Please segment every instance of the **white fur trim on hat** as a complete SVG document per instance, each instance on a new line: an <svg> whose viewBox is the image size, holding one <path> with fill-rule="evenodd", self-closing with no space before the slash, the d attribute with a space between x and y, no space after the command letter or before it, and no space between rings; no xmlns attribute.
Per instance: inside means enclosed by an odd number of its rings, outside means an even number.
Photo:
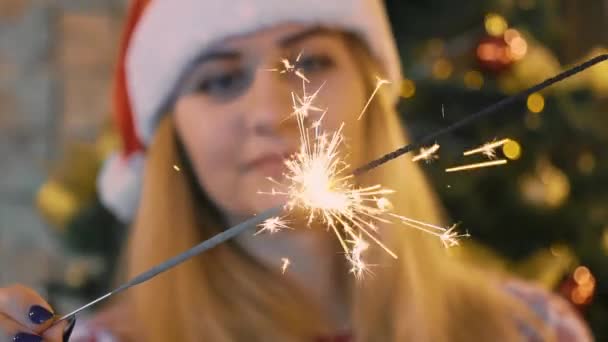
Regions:
<svg viewBox="0 0 608 342"><path fill-rule="evenodd" d="M124 223L129 223L134 216L139 204L139 199L141 192L143 177L143 170L145 162L145 158L143 153L134 153L126 157L120 154L115 154L106 160L97 179L97 187L101 202Z"/></svg>
<svg viewBox="0 0 608 342"><path fill-rule="evenodd" d="M396 101L401 79L400 61L387 17L381 0L151 0L135 28L126 57L127 87L133 111L136 131L143 144L148 145L152 140L159 118L172 98L179 79L186 68L211 45L229 37L242 35L283 23L298 23L324 26L346 30L361 36L386 70Z"/></svg>

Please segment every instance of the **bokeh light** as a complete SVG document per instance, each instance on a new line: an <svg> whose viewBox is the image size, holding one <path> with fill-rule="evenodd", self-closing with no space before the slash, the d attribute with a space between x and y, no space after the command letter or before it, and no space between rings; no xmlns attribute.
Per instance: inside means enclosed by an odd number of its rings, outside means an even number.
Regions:
<svg viewBox="0 0 608 342"><path fill-rule="evenodd" d="M571 298L572 302L578 305L582 305L590 302L595 290L595 278L587 267L583 266L578 266L575 270L573 274L573 278L576 284L576 286L572 289L571 294Z"/></svg>
<svg viewBox="0 0 608 342"><path fill-rule="evenodd" d="M527 43L524 38L520 37L514 37L509 44L510 50L511 55L514 60L520 60L526 55L528 46Z"/></svg>
<svg viewBox="0 0 608 342"><path fill-rule="evenodd" d="M583 152L579 157L577 161L577 166L579 170L582 174L588 175L592 173L595 168L596 162L595 157L592 153L588 152Z"/></svg>
<svg viewBox="0 0 608 342"><path fill-rule="evenodd" d="M416 87L414 82L412 80L408 79L404 79L402 82L401 89L401 96L404 98L410 98L414 96L416 91Z"/></svg>
<svg viewBox="0 0 608 342"><path fill-rule="evenodd" d="M507 44L511 44L514 38L520 37L521 35L518 30L512 28L508 28L504 33L503 38Z"/></svg>
<svg viewBox="0 0 608 342"><path fill-rule="evenodd" d="M544 110L545 102L544 98L541 94L537 93L533 93L528 97L527 102L527 106L530 112L535 113L539 113Z"/></svg>
<svg viewBox="0 0 608 342"><path fill-rule="evenodd" d="M580 266L575 269L575 270L573 274L573 277L576 283L580 285L590 281L591 277L591 274L588 268L584 266Z"/></svg>
<svg viewBox="0 0 608 342"><path fill-rule="evenodd" d="M486 32L490 35L498 37L502 35L506 31L508 27L507 21L501 16L495 13L488 13L485 18L485 26Z"/></svg>
<svg viewBox="0 0 608 342"><path fill-rule="evenodd" d="M450 77L453 71L453 67L452 63L448 60L444 58L440 58L435 61L435 62L432 67L432 72L433 76L437 79L444 80Z"/></svg>
<svg viewBox="0 0 608 342"><path fill-rule="evenodd" d="M480 90L484 83L484 79L482 73L476 70L470 70L465 73L464 78L464 83L467 88L471 89Z"/></svg>
<svg viewBox="0 0 608 342"><path fill-rule="evenodd" d="M521 150L522 152L521 146L517 141L510 139L502 146L503 153L506 157L512 160L516 160L520 158L521 156Z"/></svg>
<svg viewBox="0 0 608 342"><path fill-rule="evenodd" d="M608 227L607 225L604 229L602 236L602 247L604 251L605 254L608 255Z"/></svg>

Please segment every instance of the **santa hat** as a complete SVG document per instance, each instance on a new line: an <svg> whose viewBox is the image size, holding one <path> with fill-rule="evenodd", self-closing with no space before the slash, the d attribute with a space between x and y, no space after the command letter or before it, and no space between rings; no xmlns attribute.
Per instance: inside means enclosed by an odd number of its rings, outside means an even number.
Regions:
<svg viewBox="0 0 608 342"><path fill-rule="evenodd" d="M394 99L398 98L401 80L401 74L399 58L384 7L381 0L237 0L221 1L199 0L134 0L131 5L122 39L116 73L114 92L114 108L115 118L123 143L123 150L109 158L102 169L98 182L101 201L122 221L129 222L134 215L138 204L145 160L144 149L152 140L159 120L175 99L175 91L183 74L207 48L227 38L254 32L283 23L297 23L321 26L351 32L362 38L385 71L385 76L391 83L390 92Z"/></svg>

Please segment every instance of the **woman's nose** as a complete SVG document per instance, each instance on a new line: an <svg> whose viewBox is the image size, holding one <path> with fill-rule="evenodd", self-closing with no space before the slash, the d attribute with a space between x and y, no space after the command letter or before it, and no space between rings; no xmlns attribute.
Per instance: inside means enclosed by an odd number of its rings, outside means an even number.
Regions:
<svg viewBox="0 0 608 342"><path fill-rule="evenodd" d="M262 135L276 134L280 129L288 127L291 120L286 120L293 110L291 92L295 90L290 88L290 83L285 75L273 71L265 70L258 70L255 75L255 79L250 89L250 93L246 100L246 105L251 107L245 109L247 125L255 134Z"/></svg>

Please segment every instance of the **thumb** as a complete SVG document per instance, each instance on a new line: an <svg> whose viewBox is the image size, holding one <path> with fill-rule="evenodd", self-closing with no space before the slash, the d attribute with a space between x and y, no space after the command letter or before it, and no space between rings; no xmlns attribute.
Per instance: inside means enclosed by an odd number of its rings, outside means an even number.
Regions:
<svg viewBox="0 0 608 342"><path fill-rule="evenodd" d="M72 316L64 321L53 325L42 334L44 341L53 342L68 342L76 322L76 317Z"/></svg>

